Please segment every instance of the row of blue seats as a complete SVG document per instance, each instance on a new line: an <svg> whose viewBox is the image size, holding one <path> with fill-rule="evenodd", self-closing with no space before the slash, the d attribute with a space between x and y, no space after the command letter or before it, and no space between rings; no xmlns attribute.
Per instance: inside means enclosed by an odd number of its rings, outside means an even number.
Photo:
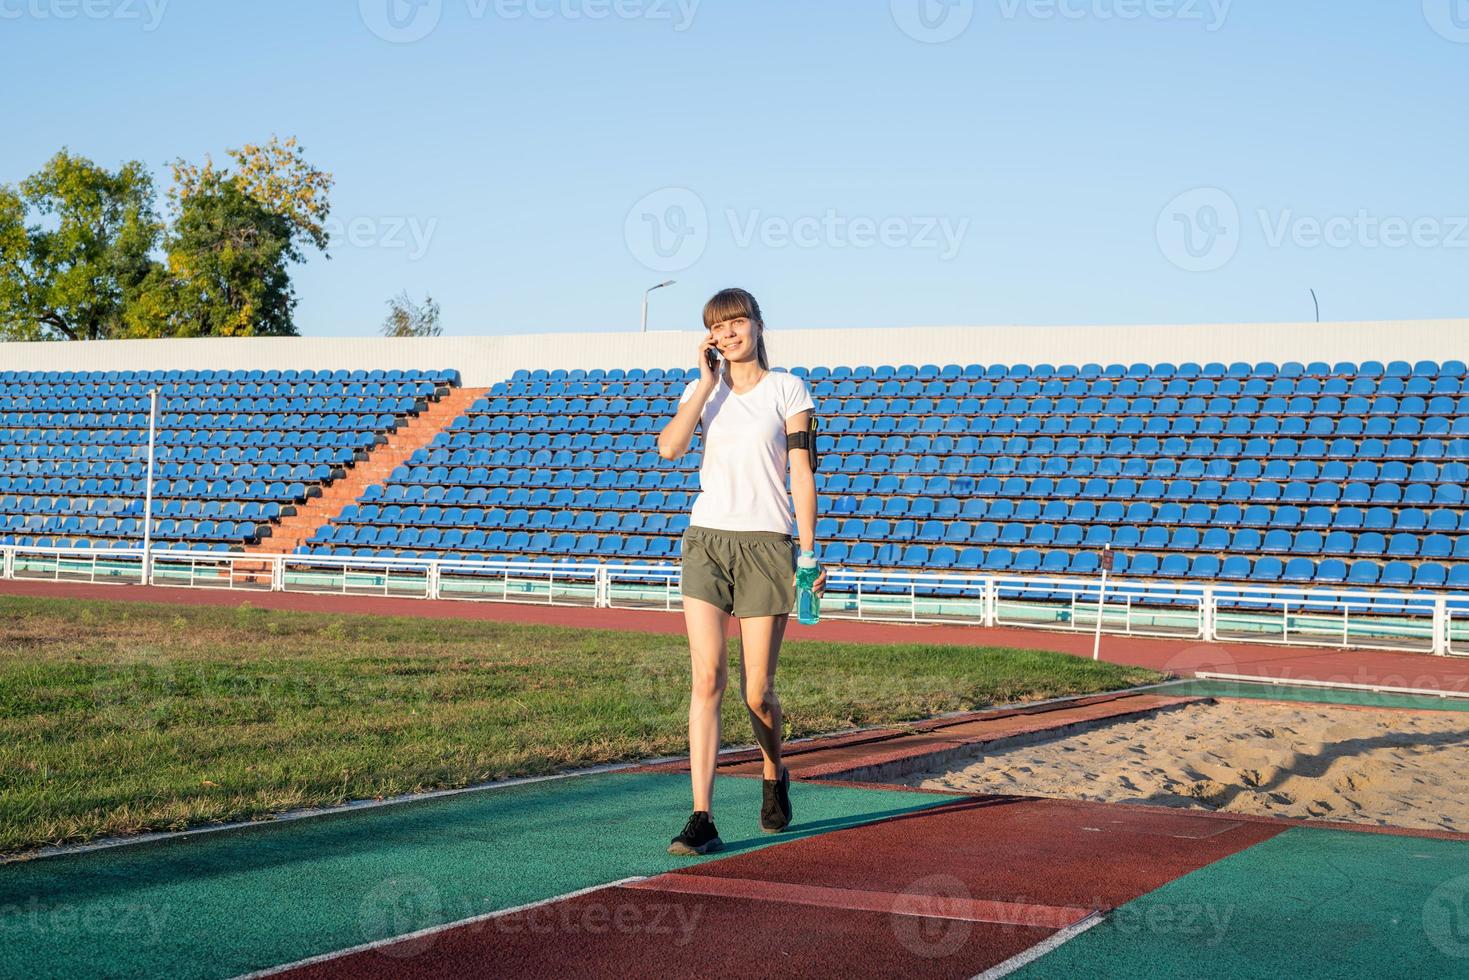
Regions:
<svg viewBox="0 0 1469 980"><path fill-rule="evenodd" d="M211 481L164 480L154 482L154 499L177 499L293 502L320 494L318 485L298 482L272 481L217 480ZM17 501L15 506L23 512L29 509L42 513L64 507L73 495L59 496L5 496L0 501ZM116 495L141 501L146 488L140 482L134 484L130 493ZM102 499L113 498L114 494L100 493ZM47 501L62 501L60 505Z"/></svg>
<svg viewBox="0 0 1469 980"><path fill-rule="evenodd" d="M1330 425L1335 429L1364 427L1380 416L1389 416L1388 426L1401 416L1428 430L1461 425L1469 409L1469 395L1457 399L1439 395L1425 402L1420 398L1375 398L1350 398L1344 403L1329 397L1306 405L1306 400L1260 404L1255 398L1198 400L1135 398L1093 398L1052 400L1016 398L914 398L814 398L815 413L834 422L841 417L892 416L908 431L936 421L947 424L952 416L983 417L994 426L1027 426L1055 435L1066 432L1087 433L1110 418L1119 426L1136 417L1139 425L1172 431L1186 421L1197 427L1250 433L1268 418L1280 430L1309 429L1311 425ZM550 416L576 426L582 418L611 415L671 417L680 407L674 398L621 398L559 401L534 398L521 406L513 403L493 411L465 413L451 425L455 429L495 432L505 417ZM1339 423L1354 420L1348 427Z"/></svg>
<svg viewBox="0 0 1469 980"><path fill-rule="evenodd" d="M1465 434L1469 420L1433 416L1423 419L1408 416L1336 419L1263 416L1258 418L1130 417L1105 414L1094 419L1078 416L1066 418L1000 417L978 414L948 414L941 416L894 416L878 413L851 418L820 413L823 438L836 437L858 439L865 437L953 438L991 436L1118 436L1187 437L1203 436L1320 438L1387 437L1440 437ZM438 436L438 444L497 448L512 439L514 431L547 432L559 440L610 429L610 425L597 426L596 418L631 414L614 412L584 415L560 415L543 416L530 416L515 430L510 416L462 416ZM886 418L891 425L855 425L862 420L874 423ZM657 418L668 419L674 412L651 413Z"/></svg>
<svg viewBox="0 0 1469 980"><path fill-rule="evenodd" d="M1039 477L949 478L948 495L983 497L1025 497L1075 499L1136 498L1146 500L1169 500L1179 502L1290 503L1410 505L1417 506L1459 506L1465 501L1462 486L1441 483L1437 488L1424 484L1346 482L1342 484L1329 481L1280 483L1273 481L1162 480L1157 478L1093 477L1088 479ZM897 480L893 477L877 477L880 486L886 479Z"/></svg>
<svg viewBox="0 0 1469 980"><path fill-rule="evenodd" d="M698 489L698 473L692 471L685 473L646 473L603 471L598 473L561 470L544 479L533 476L530 471L514 471L506 486L542 485L557 488L582 488L662 491ZM394 484L372 484L359 498L359 502L412 503L454 503L468 501L475 490L489 491L488 487L473 488ZM521 473L527 474L523 480L516 477Z"/></svg>
<svg viewBox="0 0 1469 980"><path fill-rule="evenodd" d="M995 455L982 457L986 463L972 462L979 440L972 438L889 437L879 444L877 436L863 437L862 452L871 454L934 456L942 460L938 471L957 476L972 467L986 475L1117 476L1199 479L1266 479L1283 482L1324 480L1370 482L1469 483L1469 465L1457 462L1348 460L1169 457L1044 457ZM640 469L671 465L658 457L652 443L640 437L601 435L536 439L538 445L496 449L426 448L413 452L406 465L444 466L452 469L485 467L532 468L601 466L611 457L619 467L632 458ZM698 452L691 452L680 459L674 468L697 468ZM818 476L829 475L832 468L823 464ZM823 459L834 455L825 447L819 448Z"/></svg>
<svg viewBox="0 0 1469 980"><path fill-rule="evenodd" d="M384 417L394 420L399 416L413 411L414 403L393 399L353 399L351 405L329 399L321 399L319 405L306 405L302 399L289 404L257 402L243 399L209 403L201 410L189 410L173 407L160 414L159 427L174 428L241 428L240 420L259 420L261 426L278 424L291 428L309 428L305 421L325 417L335 419L365 415L375 424ZM0 410L0 429L24 428L69 429L147 428L148 423L147 411L37 411L29 409Z"/></svg>
<svg viewBox="0 0 1469 980"><path fill-rule="evenodd" d="M172 411L205 411L217 403L223 411L392 411L403 405L409 411L435 392L430 384L395 386L374 386L371 392L328 385L303 386L295 391L285 385L280 392L242 394L241 386L223 386L204 395L185 394L163 395L161 408ZM103 394L99 387L82 396L0 396L0 412L41 411L52 413L146 413L152 403L148 395Z"/></svg>
<svg viewBox="0 0 1469 980"><path fill-rule="evenodd" d="M1384 555L1406 558L1469 558L1469 536L1394 534L1390 537L1376 531L1357 533L1283 530L1207 528L1123 525L1040 524L927 520L872 521L825 519L818 521L817 535L821 540L916 541L1099 549L1109 545L1129 549L1313 555ZM432 514L411 513L419 508L354 508L342 514L332 526L320 528L314 540L345 542L339 536L352 526L406 527L514 528L659 534L677 534L687 525L687 516L591 510L490 509L444 509Z"/></svg>
<svg viewBox="0 0 1469 980"><path fill-rule="evenodd" d="M0 535L0 545L17 545L23 547L84 549L141 550L142 546L141 538L130 535L118 538L106 537L72 537L44 535L7 535ZM244 543L226 542L202 543L194 544L184 541L160 542L160 547L166 546L170 550L175 551L228 553L246 551Z"/></svg>
<svg viewBox="0 0 1469 980"><path fill-rule="evenodd" d="M1091 459L977 458L903 456L859 469L841 461L839 473L825 467L818 474L818 488L831 493L923 493L923 482L908 482L928 475L950 478L934 484L934 492L968 495L1053 496L1112 495L1098 484L1080 480L1142 480L1136 491L1148 497L1309 500L1313 493L1337 494L1348 502L1371 499L1392 502L1457 504L1461 502L1464 464L1421 462L1410 468L1403 462L1329 461L1323 466L1314 461L1198 460ZM678 468L660 459L651 449L640 452L542 451L520 454L519 465L468 465L430 464L428 460L445 452L420 450L391 472L391 482L475 486L505 484L516 470L538 470L546 477L556 469L669 471Z"/></svg>
<svg viewBox="0 0 1469 980"><path fill-rule="evenodd" d="M856 415L862 406L881 406L895 414L952 411L1044 416L1082 414L1162 414L1166 416L1216 414L1320 414L1366 416L1400 410L1410 414L1463 414L1469 382L1443 378L1438 381L1270 382L1142 382L1026 382L906 382L818 383L810 388L819 408ZM476 399L466 414L591 414L619 408L636 413L667 410L682 398L688 382L652 382L635 385L568 385L535 393L508 391Z"/></svg>
<svg viewBox="0 0 1469 980"><path fill-rule="evenodd" d="M19 459L0 459L0 472L15 475L142 477L146 470L146 454L133 447L87 447L88 452L39 458ZM170 447L158 452L155 462L161 466L171 462L179 464L331 464L353 459L352 450L318 449L291 447L231 447L220 450L207 447Z"/></svg>
<svg viewBox="0 0 1469 980"><path fill-rule="evenodd" d="M0 500L0 513L21 514L90 514L94 516L142 517L146 502L140 498L19 498L4 495ZM282 513L282 504L272 501L246 501L158 499L153 502L153 516L160 517L247 521L263 523L279 518Z"/></svg>
<svg viewBox="0 0 1469 980"><path fill-rule="evenodd" d="M1043 420L1020 417L961 416L916 418L885 415L879 416L822 416L820 425L823 432L831 435L858 434L965 437L972 436L1111 436L1148 437L1234 436L1243 438L1257 435L1323 439L1367 436L1382 438L1392 436L1399 421L1385 417L1343 418L1262 417L1258 418L1103 416L1087 420L1055 417ZM1448 423L1429 418L1422 423L1416 435L1426 435L1425 428L1436 428ZM538 416L531 421L538 426L543 420ZM529 431L551 431L532 427Z"/></svg>
<svg viewBox="0 0 1469 980"><path fill-rule="evenodd" d="M1391 419L1294 420L1266 419L1234 425L1209 426L1186 419L1173 420L1166 428L1142 418L1103 418L1087 432L1067 432L1074 427L1060 422L1050 426L1037 419L993 418L987 416L899 417L884 415L850 419L821 416L823 435L859 434L966 437L1002 436L1039 444L1033 453L1105 454L1107 444L1122 439L1181 439L1193 446L1194 455L1213 455L1204 445L1218 435L1244 440L1254 437L1293 455L1326 456L1330 439L1333 451L1348 455L1358 455L1350 446L1356 441L1392 440L1392 450L1406 458L1426 453L1413 442L1436 447L1428 455L1443 456L1445 438L1461 444L1466 440L1457 437L1462 426L1432 419L1423 427ZM516 444L515 435L640 434L656 435L667 422L668 416L496 416L487 431L440 432L431 444L437 448L496 448ZM1373 450L1364 450L1360 455L1377 455Z"/></svg>
<svg viewBox="0 0 1469 980"><path fill-rule="evenodd" d="M1264 527L1352 530L1428 530L1447 533L1469 531L1469 512L1459 509L1312 507L1223 504L1218 505L1139 502L1008 499L909 498L902 513L945 520L983 520L1093 524L1127 523L1193 526ZM380 512L389 523L436 522L441 508L517 506L571 510L606 510L654 512L688 510L693 494L686 491L551 488L542 482L535 487L447 488L436 501L412 503L364 500L360 505L366 520L375 520ZM841 497L828 510L834 517L857 514L865 507L871 517L880 516L880 508ZM343 520L351 520L359 505L348 505ZM880 534L874 527L868 536Z"/></svg>
<svg viewBox="0 0 1469 980"><path fill-rule="evenodd" d="M155 480L204 480L209 482L242 480L249 481L319 483L332 479L334 468L324 465L252 465L170 464L155 473ZM88 496L110 496L114 491L103 491L98 477L18 477L0 476L0 493L38 494L63 492ZM58 491L55 481L62 482Z"/></svg>
<svg viewBox="0 0 1469 980"><path fill-rule="evenodd" d="M1211 362L1155 363L1062 365L1058 368L1050 364L938 365L817 366L792 368L790 373L815 380L830 378L921 380L960 378L1018 379L1039 378L1141 378L1354 377L1463 377L1469 374L1462 360L1406 362L1369 360L1361 362L1268 362ZM523 369L513 372L510 382L660 380L667 378L697 379L699 370L695 366L664 369Z"/></svg>
<svg viewBox="0 0 1469 980"><path fill-rule="evenodd" d="M809 384L814 397L956 398L971 397L1007 401L1028 400L1121 398L1125 399L1243 397L1262 398L1282 404L1302 399L1315 405L1333 399L1415 396L1421 398L1469 394L1469 379L1443 377L1436 379L1284 379L1212 380L1078 381L908 381L820 381ZM688 382L663 382L624 386L623 394L652 396L665 395L681 396ZM536 396L529 392L490 397L491 409L498 400L545 397L563 399L567 392L548 391ZM576 386L578 395L588 386Z"/></svg>
<svg viewBox="0 0 1469 980"><path fill-rule="evenodd" d="M0 498L0 514L49 517L56 515L88 515L96 517L142 517L145 511L145 500L140 498L20 498L6 496ZM153 517L158 518L182 518L245 521L263 525L278 518L283 514L283 505L276 501L245 501L180 499L174 498L153 500Z"/></svg>
<svg viewBox="0 0 1469 980"><path fill-rule="evenodd" d="M174 416L162 418L156 430L158 442L162 442L168 436L176 443L178 434L191 435L202 431L248 431L317 432L331 434L343 432L376 432L393 430L400 419L392 414L372 415L326 415L313 416L276 416L266 417L258 415L216 416L188 421L186 417ZM145 419L141 427L71 426L50 427L35 425L0 429L0 440L19 443L33 442L47 439L64 442L97 442L97 434L105 432L140 433L146 440L147 424Z"/></svg>
<svg viewBox="0 0 1469 980"><path fill-rule="evenodd" d="M135 518L76 516L6 516L0 515L0 534L11 535L82 535L107 537L142 536L142 521ZM153 537L160 540L214 541L223 540L244 542L256 538L257 528L254 523L225 521L164 519L155 521Z"/></svg>
<svg viewBox="0 0 1469 980"><path fill-rule="evenodd" d="M412 384L329 384L261 386L253 395L247 396L241 386L205 384L163 386L127 385L12 386L8 388L0 387L0 407L10 411L28 410L74 412L99 411L147 412L154 390L159 394L160 408L176 411L204 411L212 401L227 400L259 405L255 410L284 410L275 406L299 403L308 407L341 401L382 402L393 405L422 404L443 390L427 382Z"/></svg>
<svg viewBox="0 0 1469 980"><path fill-rule="evenodd" d="M839 498L863 496L865 501L837 499L833 508L852 510L863 507L907 506L880 498L899 495L939 498L1135 499L1189 503L1300 503L1429 507L1459 507L1466 501L1463 485L1389 482L1329 481L1279 483L1272 480L1169 480L1113 476L1082 479L1067 477L974 477L943 474L875 474L855 471L851 473L818 473L818 492ZM518 468L399 466L379 493L396 502L421 491L430 493L544 484L556 487L586 488L671 489L698 487L698 474L601 462L592 467Z"/></svg>
<svg viewBox="0 0 1469 980"><path fill-rule="evenodd" d="M163 447L252 448L360 448L373 445L377 437L375 432L277 431L232 430L203 432L159 432L154 445ZM81 432L57 433L40 441L27 443L14 441L0 443L0 455L21 458L44 458L48 455L69 455L71 447L95 445L136 447L147 445L147 433L118 430L105 432ZM53 448L60 451L56 453L41 452Z"/></svg>
<svg viewBox="0 0 1469 980"><path fill-rule="evenodd" d="M1220 505L1163 503L1108 501L1104 502L1021 499L971 499L960 501L944 498L932 505L910 503L903 514L946 519L1103 524L1128 523L1190 526L1265 527L1352 530L1430 530L1447 533L1469 532L1469 510L1444 508L1429 510L1410 508L1309 507L1224 504ZM882 516L877 509L844 499L828 510L834 518L845 515Z"/></svg>
<svg viewBox="0 0 1469 980"><path fill-rule="evenodd" d="M315 369L299 369L186 370L167 369L142 371L0 371L0 388L13 385L85 385L129 383L208 383L351 382L398 383L428 381L440 384L458 384L460 376L457 369L430 370L408 369L377 370Z"/></svg>
<svg viewBox="0 0 1469 980"><path fill-rule="evenodd" d="M872 414L850 417L818 412L823 435L904 435L916 437L1015 436L1079 439L1094 437L1175 437L1212 436L1308 438L1314 440L1361 437L1384 438L1400 435L1407 438L1452 436L1457 423L1436 417L1421 421L1380 417L1331 419L1327 418L1273 417L1224 419L1218 418L1117 416L1105 415L1093 420L962 415L897 416L889 414ZM640 433L657 433L673 413L661 415L632 416L620 415L569 416L538 415L489 417L483 430L462 428L437 434L434 446L494 448L540 437Z"/></svg>

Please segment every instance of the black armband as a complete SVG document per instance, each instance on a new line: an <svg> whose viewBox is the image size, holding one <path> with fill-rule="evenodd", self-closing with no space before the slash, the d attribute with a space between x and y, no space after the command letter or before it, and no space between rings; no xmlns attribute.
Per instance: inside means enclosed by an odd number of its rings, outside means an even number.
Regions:
<svg viewBox="0 0 1469 980"><path fill-rule="evenodd" d="M808 452L811 468L814 473L818 468L817 437L817 420L813 413L810 419L807 430L793 433L788 432L786 436L787 450L798 449L804 449Z"/></svg>

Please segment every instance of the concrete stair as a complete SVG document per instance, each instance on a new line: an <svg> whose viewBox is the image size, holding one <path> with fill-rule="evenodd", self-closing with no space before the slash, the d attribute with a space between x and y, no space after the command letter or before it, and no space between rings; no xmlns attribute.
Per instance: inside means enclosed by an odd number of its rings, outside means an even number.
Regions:
<svg viewBox="0 0 1469 980"><path fill-rule="evenodd" d="M272 529L271 537L263 539L254 551L270 554L289 554L312 537L320 527L338 517L345 507L356 502L368 486L386 480L395 468L407 461L415 451L426 446L456 418L465 413L476 400L487 393L489 389L455 387L438 401L429 403L427 410L406 420L396 431L387 434L387 441L372 448L367 459L356 463L344 476L324 488L321 495L296 506L296 515L282 518Z"/></svg>

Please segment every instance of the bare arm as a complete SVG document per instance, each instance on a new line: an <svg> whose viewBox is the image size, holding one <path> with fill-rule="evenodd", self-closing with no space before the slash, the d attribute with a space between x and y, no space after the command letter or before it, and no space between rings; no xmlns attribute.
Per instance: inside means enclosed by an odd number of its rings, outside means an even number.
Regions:
<svg viewBox="0 0 1469 980"><path fill-rule="evenodd" d="M807 449L788 449L791 489L801 549L808 552L815 549L815 528L817 508L817 498L814 474L811 465L811 456ZM788 434L807 432L812 411L801 411L786 420L786 430Z"/></svg>
<svg viewBox="0 0 1469 980"><path fill-rule="evenodd" d="M688 452L705 403L714 386L713 382L701 378L693 396L681 405L677 413L658 435L657 447L660 457L666 460L677 460Z"/></svg>

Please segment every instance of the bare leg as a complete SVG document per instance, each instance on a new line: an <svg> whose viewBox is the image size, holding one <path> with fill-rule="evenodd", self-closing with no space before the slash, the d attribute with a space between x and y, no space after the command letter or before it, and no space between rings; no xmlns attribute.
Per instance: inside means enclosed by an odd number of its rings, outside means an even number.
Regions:
<svg viewBox="0 0 1469 980"><path fill-rule="evenodd" d="M690 764L694 810L712 811L713 780L721 735L721 704L728 677L727 632L731 616L712 604L686 595L683 602L692 663L692 682L689 715Z"/></svg>
<svg viewBox="0 0 1469 980"><path fill-rule="evenodd" d="M776 616L748 618L739 620L742 674L741 689L763 757L763 778L773 780L780 777L783 712L775 690L775 676L779 652L789 615L781 614Z"/></svg>

